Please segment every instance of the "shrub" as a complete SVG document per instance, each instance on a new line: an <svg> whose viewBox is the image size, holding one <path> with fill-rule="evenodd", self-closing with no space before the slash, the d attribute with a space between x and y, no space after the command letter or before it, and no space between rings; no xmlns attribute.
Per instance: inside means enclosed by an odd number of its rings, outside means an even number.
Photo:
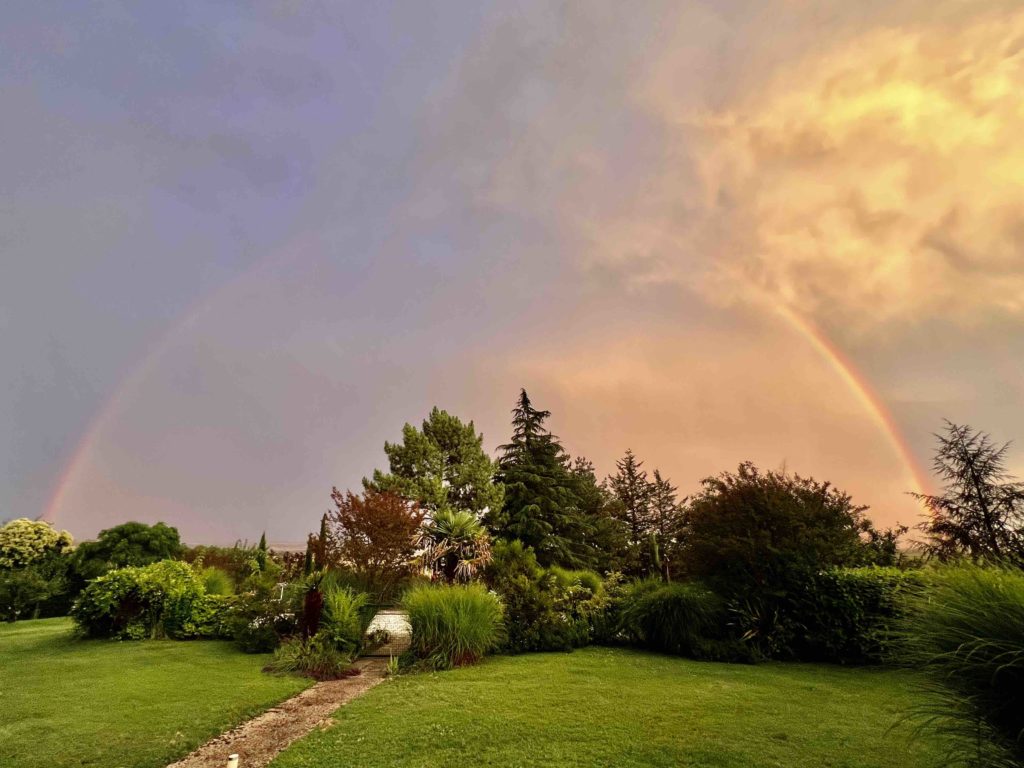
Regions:
<svg viewBox="0 0 1024 768"><path fill-rule="evenodd" d="M72 615L80 630L88 636L133 639L165 637L178 638L225 636L227 629L225 622L230 601L225 598L206 595L202 582L189 565L181 562L166 560L143 567L130 567L112 571L91 582L76 601L72 609Z"/></svg>
<svg viewBox="0 0 1024 768"><path fill-rule="evenodd" d="M570 650L610 636L607 613L613 603L600 576L593 571L565 569L557 566L545 569L539 565L532 549L515 540L510 542L498 542L494 549L494 558L486 572L487 581L498 593L504 605L506 631L502 650L513 653L535 651ZM618 586L621 577L615 574L613 581Z"/></svg>
<svg viewBox="0 0 1024 768"><path fill-rule="evenodd" d="M330 588L324 591L324 610L321 622L321 631L333 644L340 651L351 654L357 653L361 647L366 626L366 608L368 604L368 596L348 588Z"/></svg>
<svg viewBox="0 0 1024 768"><path fill-rule="evenodd" d="M329 514L319 541L326 551L317 559L316 566L321 567L328 562L348 562L359 575L373 586L372 594L390 594L397 583L407 579L413 571L414 558L416 551L414 540L425 514L419 506L396 494L367 488L361 496L349 492L343 494L335 488L331 492L336 509Z"/></svg>
<svg viewBox="0 0 1024 768"><path fill-rule="evenodd" d="M557 566L552 566L548 570L557 586L563 589L568 589L574 587L581 587L591 592L594 596L603 590L603 581L601 575L593 571L584 569L578 570L568 569Z"/></svg>
<svg viewBox="0 0 1024 768"><path fill-rule="evenodd" d="M21 618L31 618L38 617L42 605L59 593L63 587L63 581L52 577L42 568L37 565L0 570L0 620L14 622Z"/></svg>
<svg viewBox="0 0 1024 768"><path fill-rule="evenodd" d="M507 542L499 541L494 548L492 561L486 571L487 581L500 595L505 611L505 633L501 650L512 653L538 651L571 650L573 646L573 634L564 618L558 613L554 578L538 564L534 551L517 540Z"/></svg>
<svg viewBox="0 0 1024 768"><path fill-rule="evenodd" d="M973 743L978 753L963 756L991 766L1024 766L1024 572L1017 570L963 566L943 569L929 576L926 589L911 600L903 625L906 635L904 659L925 672L932 704L914 713L922 721L922 727L944 736L967 735L963 740L950 739L953 750Z"/></svg>
<svg viewBox="0 0 1024 768"><path fill-rule="evenodd" d="M727 633L726 608L722 598L699 583L669 584L653 581L643 581L633 586L623 598L620 614L622 632L627 639L651 650L697 658L721 659L743 657L742 651L737 644L729 641Z"/></svg>
<svg viewBox="0 0 1024 768"><path fill-rule="evenodd" d="M922 581L921 572L900 570L895 568L868 567L853 569L838 569L820 572L807 580L805 589L797 591L789 598L786 610L791 622L798 625L789 644L793 655L802 660L852 664L882 663L890 658L899 624L908 596L920 588Z"/></svg>
<svg viewBox="0 0 1024 768"><path fill-rule="evenodd" d="M268 572L275 581L281 574L282 568L273 555L255 545L243 544L239 542L232 547L209 545L200 545L183 549L179 558L192 565L197 569L215 568L226 573L234 585L242 585L254 577Z"/></svg>
<svg viewBox="0 0 1024 768"><path fill-rule="evenodd" d="M728 472L702 480L703 490L689 503L686 544L681 565L691 577L701 579L728 598L764 597L792 585L793 579L834 567L857 565L873 554L872 533L879 535L865 516L866 507L856 505L849 495L825 483L779 471L762 472L750 463L743 463L735 473Z"/></svg>
<svg viewBox="0 0 1024 768"><path fill-rule="evenodd" d="M902 614L907 597L921 586L920 572L872 566L861 568L843 568L803 574L795 572L771 591L755 591L729 600L728 607L732 631L757 657L850 664L875 664L889 661L896 637L896 626Z"/></svg>
<svg viewBox="0 0 1024 768"><path fill-rule="evenodd" d="M273 659L264 669L269 672L302 674L320 680L336 679L355 674L351 666L352 655L339 650L328 636L323 631L310 638L294 637L286 641L275 651Z"/></svg>
<svg viewBox="0 0 1024 768"><path fill-rule="evenodd" d="M447 669L475 662L498 645L502 632L502 606L497 597L480 586L475 585L428 586L414 587L405 596L403 602L408 613L412 630L411 649L415 656L433 669Z"/></svg>
<svg viewBox="0 0 1024 768"><path fill-rule="evenodd" d="M260 584L239 595L230 614L231 635L242 651L249 653L268 653L274 651L284 639L293 635L298 631L298 620L303 592L301 585L289 585L283 589L265 584Z"/></svg>

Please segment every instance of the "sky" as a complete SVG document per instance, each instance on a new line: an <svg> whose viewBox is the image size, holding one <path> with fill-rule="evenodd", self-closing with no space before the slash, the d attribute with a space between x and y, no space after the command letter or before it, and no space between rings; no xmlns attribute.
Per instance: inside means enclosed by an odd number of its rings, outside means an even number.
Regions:
<svg viewBox="0 0 1024 768"><path fill-rule="evenodd" d="M124 520L171 522L188 542L301 541L330 504L330 487L355 487L385 461L382 446L437 405L477 425L489 451L505 441L518 388L525 387L571 455L587 455L605 475L628 447L690 495L703 478L748 461L830 481L854 495L879 525L915 524L921 511L907 491L934 489L929 463L943 418L972 424L1002 441L1024 436L1024 12L1017 0L725 0L654 2L403 2L42 3L13 1L0 9L0 389L0 519L42 516L81 539ZM1024 448L1014 448L1010 468L1024 475Z"/></svg>

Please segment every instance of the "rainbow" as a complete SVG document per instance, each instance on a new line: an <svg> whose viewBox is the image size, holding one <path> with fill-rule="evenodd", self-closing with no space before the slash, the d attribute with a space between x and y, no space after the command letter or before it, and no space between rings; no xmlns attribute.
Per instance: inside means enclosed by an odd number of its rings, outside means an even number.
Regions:
<svg viewBox="0 0 1024 768"><path fill-rule="evenodd" d="M868 380L859 370L855 364L836 344L810 321L783 303L771 302L770 307L776 313L809 344L840 378L886 438L891 448L906 470L914 493L927 494L929 486L926 473L920 467L890 411Z"/></svg>
<svg viewBox="0 0 1024 768"><path fill-rule="evenodd" d="M825 363L834 371L882 434L896 457L905 469L913 491L917 493L928 493L929 483L887 406L853 361L823 332L810 321L785 304L766 296L759 304L769 309L811 346ZM59 511L64 508L66 498L75 478L83 469L91 446L110 418L117 412L119 403L142 383L180 331L197 322L218 299L268 266L265 261L242 276L196 302L153 346L150 352L123 379L81 437L58 480L40 519L55 523Z"/></svg>
<svg viewBox="0 0 1024 768"><path fill-rule="evenodd" d="M99 410L82 435L58 478L49 501L38 519L54 523L75 478L82 470L91 445L102 431L108 420L117 412L119 404L145 380L151 370L173 343L180 332L201 321L204 315L231 291L241 289L270 269L283 266L287 267L288 263L300 258L307 243L298 241L288 247L259 261L238 277L200 297L181 314L181 318L155 339L149 351L138 364L132 367L116 386L111 396Z"/></svg>

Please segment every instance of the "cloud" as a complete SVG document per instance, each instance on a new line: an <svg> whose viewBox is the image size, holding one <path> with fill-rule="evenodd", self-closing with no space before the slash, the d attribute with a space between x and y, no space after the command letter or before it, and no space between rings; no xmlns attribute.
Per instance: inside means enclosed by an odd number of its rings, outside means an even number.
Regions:
<svg viewBox="0 0 1024 768"><path fill-rule="evenodd" d="M796 58L727 108L696 110L680 102L663 71L674 66L671 54L657 62L641 99L646 108L679 137L669 156L684 156L698 168L699 192L675 189L671 166L643 203L657 215L634 218L635 208L619 221L605 258L621 259L626 240L648 255L647 279L683 280L728 301L745 298L753 288L827 325L833 333L872 334L894 323L919 322L940 317L966 324L1024 316L1024 113L1019 96L1024 89L1024 9L943 23L920 23L869 29L837 45L834 50ZM682 252L701 252L705 267L696 274ZM689 212L686 216L673 215L672 204Z"/></svg>
<svg viewBox="0 0 1024 768"><path fill-rule="evenodd" d="M781 302L847 341L879 338L896 327L940 320L975 327L1024 317L1024 108L1024 9L992 0L972 3L825 4L813 11L806 3L675 5L647 14L565 10L538 32L525 33L513 18L495 26L466 61L456 85L459 99L442 112L450 126L442 143L480 207L544 223L561 238L561 252L592 268L611 271L632 287L673 281L728 305L756 298Z"/></svg>

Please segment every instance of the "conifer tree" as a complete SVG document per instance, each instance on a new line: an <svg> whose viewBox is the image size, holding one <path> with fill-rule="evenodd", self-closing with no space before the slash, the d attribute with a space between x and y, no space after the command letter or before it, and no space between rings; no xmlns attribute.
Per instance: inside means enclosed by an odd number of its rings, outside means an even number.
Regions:
<svg viewBox="0 0 1024 768"><path fill-rule="evenodd" d="M446 411L434 407L420 429L408 424L404 426L402 443L385 443L384 449L389 461L389 472L375 471L371 479L363 479L366 490L395 493L416 502L429 514L444 509L469 512L478 518L489 510L501 508L503 488L494 482L495 464L482 447L483 436L477 433L473 421L466 424Z"/></svg>
<svg viewBox="0 0 1024 768"><path fill-rule="evenodd" d="M536 409L523 389L513 410L513 434L509 443L500 447L501 455L498 462L498 479L505 487L504 505L496 513L488 516L487 522L495 537L510 540L518 540L534 549L539 563L546 566L555 564L571 567L586 567L593 564L592 552L587 542L590 526L580 510L580 499L576 496L568 466L569 458L555 436L544 425L551 412Z"/></svg>
<svg viewBox="0 0 1024 768"><path fill-rule="evenodd" d="M261 572L266 570L268 551L265 530L261 535L256 554L256 561Z"/></svg>
<svg viewBox="0 0 1024 768"><path fill-rule="evenodd" d="M613 514L617 501L604 483L598 481L593 463L584 457L579 456L574 459L570 468L570 476L574 492L579 502L579 510L588 524L588 544L594 560L594 566L599 572L620 571L626 566L628 552L627 529L623 522Z"/></svg>
<svg viewBox="0 0 1024 768"><path fill-rule="evenodd" d="M681 546L685 522L684 518L683 505L677 498L677 489L669 480L662 477L659 470L655 468L651 488L650 508L654 534L657 538L658 549L660 554L660 570L662 578L666 582L670 581L671 571L676 553Z"/></svg>
<svg viewBox="0 0 1024 768"><path fill-rule="evenodd" d="M628 530L628 543L631 555L628 570L640 574L648 572L651 563L650 550L648 545L649 535L653 529L651 509L652 486L643 467L643 462L637 460L632 451L627 449L625 456L616 462L617 473L608 478L607 483L619 502L616 509L616 514L625 524Z"/></svg>
<svg viewBox="0 0 1024 768"><path fill-rule="evenodd" d="M925 504L931 518L917 527L928 536L924 546L926 552L943 560L965 555L974 560L1008 560L1024 566L1024 485L1006 469L1006 455L1010 444L996 445L987 433L947 421L944 435L937 435L938 447L933 464L935 473L944 483L941 495L912 494Z"/></svg>

